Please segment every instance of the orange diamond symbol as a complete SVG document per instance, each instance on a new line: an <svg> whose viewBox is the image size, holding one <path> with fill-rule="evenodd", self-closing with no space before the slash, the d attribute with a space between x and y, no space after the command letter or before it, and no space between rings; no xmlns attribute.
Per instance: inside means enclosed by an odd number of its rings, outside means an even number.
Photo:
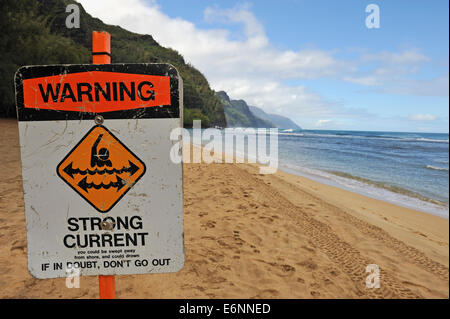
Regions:
<svg viewBox="0 0 450 319"><path fill-rule="evenodd" d="M97 125L92 128L58 165L57 170L57 174L61 178L73 189L100 212L105 213L112 209L117 202L124 196L143 175L146 170L145 164L115 136L105 127L101 125Z"/></svg>

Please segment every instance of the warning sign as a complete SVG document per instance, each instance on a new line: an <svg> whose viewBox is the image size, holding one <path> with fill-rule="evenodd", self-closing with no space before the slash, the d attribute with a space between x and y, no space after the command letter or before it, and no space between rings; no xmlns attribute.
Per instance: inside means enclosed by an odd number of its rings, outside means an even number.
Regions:
<svg viewBox="0 0 450 319"><path fill-rule="evenodd" d="M100 212L108 212L131 188L145 172L146 168L144 163L139 159L109 131L104 126L94 126L71 151L58 166L57 173L62 179Z"/></svg>
<svg viewBox="0 0 450 319"><path fill-rule="evenodd" d="M26 221L27 227L28 267L31 274L38 278L66 277L76 267L81 275L114 275L176 272L184 265L183 193L182 163L171 162L170 154L175 149L181 152L181 135L177 141L170 138L171 132L182 125L182 81L174 67L166 64L110 64L106 65L62 65L21 67L15 77Z"/></svg>

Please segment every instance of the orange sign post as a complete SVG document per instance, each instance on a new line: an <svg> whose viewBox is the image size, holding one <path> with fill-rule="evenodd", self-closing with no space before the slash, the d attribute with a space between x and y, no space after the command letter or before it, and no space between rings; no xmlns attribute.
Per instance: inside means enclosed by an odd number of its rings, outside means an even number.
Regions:
<svg viewBox="0 0 450 319"><path fill-rule="evenodd" d="M181 151L182 137L173 138L173 131L182 127L183 101L182 78L172 65L160 63L111 63L110 36L107 32L93 32L92 64L39 65L23 66L15 74L16 101L19 129L27 233L28 267L30 274L39 279L66 278L77 270L80 276L99 276L99 298L104 299L115 299L115 276L175 272L184 266L183 187L182 162L167 159L173 150Z"/></svg>
<svg viewBox="0 0 450 319"><path fill-rule="evenodd" d="M101 32L93 31L92 38L92 44L93 64L111 64L110 46L111 37L109 33L105 32ZM99 275L99 293L100 299L115 299L115 276L109 276Z"/></svg>
<svg viewBox="0 0 450 319"><path fill-rule="evenodd" d="M108 32L103 32L93 31L92 38L92 46L93 64L111 64L111 48L110 50L111 37Z"/></svg>

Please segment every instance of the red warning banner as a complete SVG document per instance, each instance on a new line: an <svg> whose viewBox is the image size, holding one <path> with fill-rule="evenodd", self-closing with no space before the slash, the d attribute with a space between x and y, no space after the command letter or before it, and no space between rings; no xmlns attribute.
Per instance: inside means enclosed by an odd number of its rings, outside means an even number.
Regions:
<svg viewBox="0 0 450 319"><path fill-rule="evenodd" d="M164 76L95 71L89 72L71 73L23 80L24 107L29 108L81 112L99 113L167 105L171 105L170 90L170 77Z"/></svg>

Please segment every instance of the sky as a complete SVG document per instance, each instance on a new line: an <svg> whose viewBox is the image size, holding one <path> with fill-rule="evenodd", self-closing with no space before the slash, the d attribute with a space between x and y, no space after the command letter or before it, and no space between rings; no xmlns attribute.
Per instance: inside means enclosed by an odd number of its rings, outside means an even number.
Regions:
<svg viewBox="0 0 450 319"><path fill-rule="evenodd" d="M241 99L268 112L287 116L306 129L368 130L375 131L434 132L449 132L449 4L447 0L346 1L324 0L237 1L195 0L188 1L172 0L78 0L89 13L109 24L118 25L133 32L152 35L159 44L176 50L191 64L206 76L213 90L225 90L232 99ZM376 4L379 9L379 28L368 28L365 21L374 11L366 12L366 6Z"/></svg>

